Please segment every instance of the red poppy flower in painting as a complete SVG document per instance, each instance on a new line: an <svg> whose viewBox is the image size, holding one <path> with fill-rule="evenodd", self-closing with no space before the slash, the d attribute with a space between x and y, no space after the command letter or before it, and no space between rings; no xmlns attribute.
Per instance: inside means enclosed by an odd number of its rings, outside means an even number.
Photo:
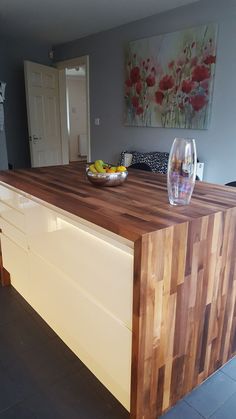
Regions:
<svg viewBox="0 0 236 419"><path fill-rule="evenodd" d="M210 72L208 68L204 65L199 65L195 67L192 72L192 81L200 82L206 79L210 78Z"/></svg>
<svg viewBox="0 0 236 419"><path fill-rule="evenodd" d="M174 80L172 76L166 75L160 80L159 87L160 89L165 91L168 90L172 89L174 86Z"/></svg>
<svg viewBox="0 0 236 419"><path fill-rule="evenodd" d="M157 104L162 105L162 104L164 97L164 93L161 91L157 91L155 94L155 99Z"/></svg>
<svg viewBox="0 0 236 419"><path fill-rule="evenodd" d="M188 94L190 93L194 86L194 84L192 80L184 80L182 83L182 92Z"/></svg>
<svg viewBox="0 0 236 419"><path fill-rule="evenodd" d="M139 115L143 114L143 110L144 111L142 107L140 105L136 110L136 114Z"/></svg>
<svg viewBox="0 0 236 419"><path fill-rule="evenodd" d="M133 96L131 99L132 105L136 108L138 108L139 104L139 98L137 96Z"/></svg>
<svg viewBox="0 0 236 419"><path fill-rule="evenodd" d="M136 92L139 96L140 95L142 88L142 83L140 79L136 84L136 88L135 86Z"/></svg>
<svg viewBox="0 0 236 419"><path fill-rule="evenodd" d="M198 95L200 94L193 96L190 98L190 102L194 111L198 112L200 110L206 105L208 101L207 102L207 97L204 95Z"/></svg>
<svg viewBox="0 0 236 419"><path fill-rule="evenodd" d="M132 84L133 84L137 83L140 79L140 71L139 67L135 66L137 67L132 68L130 72L130 77Z"/></svg>
<svg viewBox="0 0 236 419"><path fill-rule="evenodd" d="M126 84L126 88L127 86L128 88L132 86L132 83L130 79L127 79L125 83Z"/></svg>
<svg viewBox="0 0 236 419"><path fill-rule="evenodd" d="M167 35L170 49L166 52L166 45L160 43L161 38L157 40L153 36L147 43L140 40L130 43L127 53L125 84L126 119L128 124L143 126L159 126L171 128L203 129L208 126L212 96L216 57L216 24L210 24L203 27L189 29L183 32Z"/></svg>
<svg viewBox="0 0 236 419"><path fill-rule="evenodd" d="M216 60L216 56L214 55L209 55L209 57L208 55L204 61L204 64L208 65L213 64L215 64Z"/></svg>
<svg viewBox="0 0 236 419"><path fill-rule="evenodd" d="M154 86L155 84L155 77L150 74L146 79L147 86L150 87Z"/></svg>

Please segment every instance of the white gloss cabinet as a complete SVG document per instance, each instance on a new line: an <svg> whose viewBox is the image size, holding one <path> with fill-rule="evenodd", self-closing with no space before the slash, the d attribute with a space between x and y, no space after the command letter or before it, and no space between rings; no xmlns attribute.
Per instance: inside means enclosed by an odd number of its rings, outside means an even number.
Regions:
<svg viewBox="0 0 236 419"><path fill-rule="evenodd" d="M133 262L133 249L131 244L117 236L97 227L33 197L7 186L2 183L0 187L0 226L2 230L1 241L4 267L10 272L12 284L99 379L129 411L130 401L132 323Z"/></svg>

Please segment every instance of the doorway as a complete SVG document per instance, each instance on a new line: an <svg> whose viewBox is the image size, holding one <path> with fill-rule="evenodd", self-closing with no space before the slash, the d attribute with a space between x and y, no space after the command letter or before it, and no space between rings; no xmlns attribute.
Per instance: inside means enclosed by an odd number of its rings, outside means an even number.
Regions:
<svg viewBox="0 0 236 419"><path fill-rule="evenodd" d="M90 123L89 100L89 56L85 56L69 60L58 62L56 65L59 71L60 100L61 118L62 143L64 144L64 154L67 154L69 162L90 161L91 157L90 144Z"/></svg>
<svg viewBox="0 0 236 419"><path fill-rule="evenodd" d="M69 147L69 162L82 161L87 161L87 108L86 85L86 65L82 65L72 68L66 68L66 87L67 109L67 123Z"/></svg>

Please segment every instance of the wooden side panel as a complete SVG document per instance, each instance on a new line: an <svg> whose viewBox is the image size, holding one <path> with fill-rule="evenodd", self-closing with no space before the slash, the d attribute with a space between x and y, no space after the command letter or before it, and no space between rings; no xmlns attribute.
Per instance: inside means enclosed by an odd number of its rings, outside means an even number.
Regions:
<svg viewBox="0 0 236 419"><path fill-rule="evenodd" d="M132 368L131 417L137 419L155 419L216 370L236 353L236 208L224 211L146 235L135 244L135 265L134 298Z"/></svg>

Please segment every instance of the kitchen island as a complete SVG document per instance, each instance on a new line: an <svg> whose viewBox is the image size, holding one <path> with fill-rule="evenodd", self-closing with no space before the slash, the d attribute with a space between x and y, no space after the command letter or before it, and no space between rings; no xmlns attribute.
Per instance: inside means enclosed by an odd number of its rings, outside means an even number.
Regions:
<svg viewBox="0 0 236 419"><path fill-rule="evenodd" d="M155 419L236 354L236 189L201 182L197 182L190 206L171 207L167 200L166 176L130 169L128 179L122 186L111 188L96 188L87 181L84 167L73 165L0 172L0 219L2 258L2 279L7 283L10 274L12 284L20 293L127 409L132 419Z"/></svg>

